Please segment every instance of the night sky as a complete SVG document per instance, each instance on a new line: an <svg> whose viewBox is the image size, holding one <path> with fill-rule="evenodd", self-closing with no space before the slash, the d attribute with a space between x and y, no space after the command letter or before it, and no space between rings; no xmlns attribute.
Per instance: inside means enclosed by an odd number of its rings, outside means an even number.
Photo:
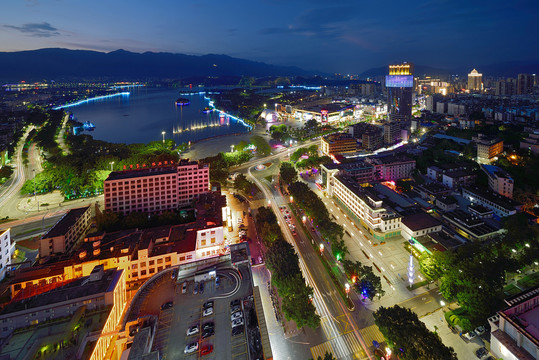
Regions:
<svg viewBox="0 0 539 360"><path fill-rule="evenodd" d="M521 1L440 0L424 1L336 0L332 1L312 0L95 0L3 0L0 9L0 51L15 51L52 47L112 51L120 48L134 52L157 51L192 54L216 53L281 65L295 65L305 69L328 72L359 73L369 68L383 66L396 61L409 61L438 68L472 67L506 61L539 59L537 16L539 12L539 0Z"/></svg>

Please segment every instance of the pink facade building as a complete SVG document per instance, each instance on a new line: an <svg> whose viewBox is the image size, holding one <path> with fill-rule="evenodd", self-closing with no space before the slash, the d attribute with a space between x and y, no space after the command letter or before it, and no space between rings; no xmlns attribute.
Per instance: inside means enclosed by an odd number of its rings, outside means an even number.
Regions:
<svg viewBox="0 0 539 360"><path fill-rule="evenodd" d="M153 167L115 172L111 173L104 183L104 189L105 209L126 214L133 212L157 213L169 210L173 210L183 206L189 205L194 198L201 194L209 191L209 166L200 164L195 161L182 160L175 166Z"/></svg>

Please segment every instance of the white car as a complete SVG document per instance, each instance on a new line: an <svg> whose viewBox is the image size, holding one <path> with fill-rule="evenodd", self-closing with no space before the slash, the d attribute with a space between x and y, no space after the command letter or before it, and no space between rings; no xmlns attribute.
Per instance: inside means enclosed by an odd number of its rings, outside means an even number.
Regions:
<svg viewBox="0 0 539 360"><path fill-rule="evenodd" d="M243 315L242 311L240 311L233 313L231 316L231 321L234 321L235 320L243 317Z"/></svg>
<svg viewBox="0 0 539 360"><path fill-rule="evenodd" d="M232 327L233 328L237 326L243 325L243 319L241 318L239 319L235 319L237 320L232 321L231 325Z"/></svg>
<svg viewBox="0 0 539 360"><path fill-rule="evenodd" d="M199 346L200 345L196 342L194 342L187 345L186 346L184 352L185 354L194 352L198 350Z"/></svg>
<svg viewBox="0 0 539 360"><path fill-rule="evenodd" d="M197 334L199 332L199 328L198 325L195 325L187 329L187 336L189 336Z"/></svg>
<svg viewBox="0 0 539 360"><path fill-rule="evenodd" d="M213 314L213 307L208 307L210 308L206 308L203 312L203 317L205 317Z"/></svg>
<svg viewBox="0 0 539 360"><path fill-rule="evenodd" d="M187 291L187 282L185 282L187 281L183 282L182 287L182 294L185 294Z"/></svg>

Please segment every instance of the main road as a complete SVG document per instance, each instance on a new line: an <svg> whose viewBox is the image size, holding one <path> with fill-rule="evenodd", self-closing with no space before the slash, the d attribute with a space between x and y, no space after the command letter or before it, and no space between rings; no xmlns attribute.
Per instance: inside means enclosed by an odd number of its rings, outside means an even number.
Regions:
<svg viewBox="0 0 539 360"><path fill-rule="evenodd" d="M322 350L319 354L323 356L324 352L329 352L339 359L370 359L374 357L367 351L368 347L359 331L358 321L362 326L373 323L369 311L361 305L354 293L350 295L355 298L356 310L352 313L344 302L316 252L310 244L311 239L301 232L299 226L296 239L292 234L279 208L280 205L284 205L285 201L276 194L274 187L269 188L250 172L252 168L248 168L248 174L262 191L276 215L286 240L294 246L300 260L300 265L305 278L313 288L314 294L314 303L321 320L321 325L327 341L321 344ZM312 350L314 358L318 354L316 346Z"/></svg>

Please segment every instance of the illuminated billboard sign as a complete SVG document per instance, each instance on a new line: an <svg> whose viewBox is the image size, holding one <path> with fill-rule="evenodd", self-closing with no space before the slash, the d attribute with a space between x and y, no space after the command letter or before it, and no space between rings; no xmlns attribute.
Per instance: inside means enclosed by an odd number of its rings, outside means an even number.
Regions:
<svg viewBox="0 0 539 360"><path fill-rule="evenodd" d="M386 75L386 81L385 83L386 87L413 87L413 75Z"/></svg>

